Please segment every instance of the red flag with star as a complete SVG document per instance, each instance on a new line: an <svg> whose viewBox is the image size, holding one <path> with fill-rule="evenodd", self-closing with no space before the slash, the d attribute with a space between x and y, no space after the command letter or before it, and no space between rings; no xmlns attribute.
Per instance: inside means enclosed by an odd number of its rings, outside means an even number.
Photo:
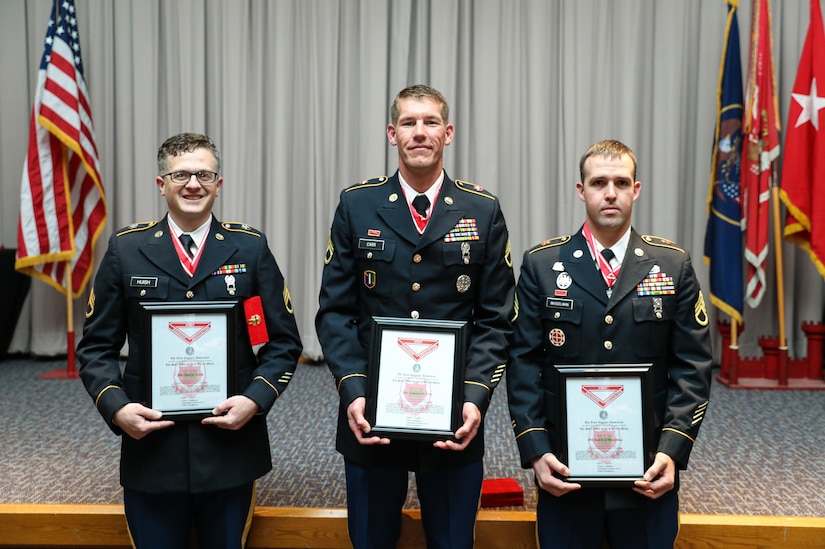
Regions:
<svg viewBox="0 0 825 549"><path fill-rule="evenodd" d="M770 192L773 181L773 163L780 152L778 107L772 55L772 29L769 0L753 0L750 53L743 130L745 142L741 174L742 218L746 234L745 260L748 268L745 295L747 303L753 308L758 306L766 290L766 264L768 249L770 206Z"/></svg>
<svg viewBox="0 0 825 549"><path fill-rule="evenodd" d="M825 200L816 195L825 181L825 109L825 36L819 0L810 0L810 21L791 98L781 182L780 196L787 209L784 232L785 239L808 251L812 261L821 275L825 278ZM819 180L818 190L815 177Z"/></svg>

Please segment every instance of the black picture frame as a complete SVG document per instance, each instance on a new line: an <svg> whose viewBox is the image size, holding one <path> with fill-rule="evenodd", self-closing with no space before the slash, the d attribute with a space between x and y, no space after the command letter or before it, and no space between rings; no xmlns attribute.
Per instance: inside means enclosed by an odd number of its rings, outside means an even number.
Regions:
<svg viewBox="0 0 825 549"><path fill-rule="evenodd" d="M237 300L202 302L140 302L141 312L141 371L143 386L144 405L162 412L165 419L184 420L197 420L211 415L215 405L236 393L237 384L236 347L240 335L239 304Z"/></svg>
<svg viewBox="0 0 825 549"><path fill-rule="evenodd" d="M560 460L570 468L571 474L566 481L589 486L632 486L636 480L642 480L644 473L652 464L655 456L653 424L652 363L629 364L554 365L557 373L558 417L557 434Z"/></svg>
<svg viewBox="0 0 825 549"><path fill-rule="evenodd" d="M376 436L427 441L454 440L454 432L462 425L463 389L468 333L467 321L374 317L368 369L368 395L365 415L372 428L369 436Z"/></svg>

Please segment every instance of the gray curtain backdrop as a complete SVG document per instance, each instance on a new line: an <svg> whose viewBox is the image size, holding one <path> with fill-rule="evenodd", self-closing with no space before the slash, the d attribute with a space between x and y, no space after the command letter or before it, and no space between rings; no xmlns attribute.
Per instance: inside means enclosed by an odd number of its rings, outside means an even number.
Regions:
<svg viewBox="0 0 825 549"><path fill-rule="evenodd" d="M724 0L116 0L77 0L78 20L108 207L108 224L96 248L99 263L109 233L132 222L159 219L166 209L154 183L156 149L166 137L185 130L209 133L223 151L225 184L214 213L222 220L243 221L265 231L289 284L307 356L321 357L313 323L329 226L341 188L363 179L394 172L397 153L385 140L389 105L397 91L410 83L428 83L447 96L457 134L444 159L449 176L474 182L499 195L510 230L516 269L523 250L546 238L578 230L585 212L575 193L579 156L590 143L603 138L620 138L637 152L642 194L635 207L634 226L641 231L671 238L689 250L707 295L709 288L703 253L717 84L726 16ZM15 248L20 184L36 77L52 0L0 0L0 143L0 244ZM35 280L9 351L52 355L66 352L66 304L62 294ZM823 283L804 252L784 244L785 308L791 356L806 354L800 322L822 320ZM809 0L775 0L772 4L776 77L783 128L809 16ZM742 355L759 356L758 336L778 334L776 289L771 287L759 308L746 311ZM746 72L751 2L741 0L739 23ZM85 300L74 301L75 332L81 337Z"/></svg>

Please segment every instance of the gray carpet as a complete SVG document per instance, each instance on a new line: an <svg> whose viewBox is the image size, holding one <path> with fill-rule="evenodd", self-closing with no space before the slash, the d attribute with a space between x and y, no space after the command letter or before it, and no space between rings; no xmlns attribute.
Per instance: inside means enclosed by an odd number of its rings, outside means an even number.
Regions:
<svg viewBox="0 0 825 549"><path fill-rule="evenodd" d="M681 511L686 513L806 516L825 516L825 395L823 391L733 390L714 382L709 410L691 458L690 469L682 474ZM118 478L119 439L108 430L78 380L35 379L41 373L65 366L65 360L28 360L8 358L0 362L0 503L122 503ZM259 506L345 507L342 457L333 450L337 395L326 367L301 364L288 389L268 417L274 469L257 484ZM517 452L506 408L506 395L502 384L495 395L487 420L486 478L514 477L524 489L525 505L508 509L533 509L536 501L530 473L519 468ZM412 478L406 507L418 507Z"/></svg>

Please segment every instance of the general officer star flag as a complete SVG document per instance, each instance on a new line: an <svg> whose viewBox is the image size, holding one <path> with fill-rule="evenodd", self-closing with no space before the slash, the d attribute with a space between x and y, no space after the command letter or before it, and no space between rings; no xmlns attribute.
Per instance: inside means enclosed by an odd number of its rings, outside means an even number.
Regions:
<svg viewBox="0 0 825 549"><path fill-rule="evenodd" d="M825 36L819 0L811 0L809 28L800 59L799 67L793 88L789 110L787 135L785 143L780 196L787 209L784 233L785 238L806 250L821 276L825 277L825 202L822 195L822 189L825 184Z"/></svg>

